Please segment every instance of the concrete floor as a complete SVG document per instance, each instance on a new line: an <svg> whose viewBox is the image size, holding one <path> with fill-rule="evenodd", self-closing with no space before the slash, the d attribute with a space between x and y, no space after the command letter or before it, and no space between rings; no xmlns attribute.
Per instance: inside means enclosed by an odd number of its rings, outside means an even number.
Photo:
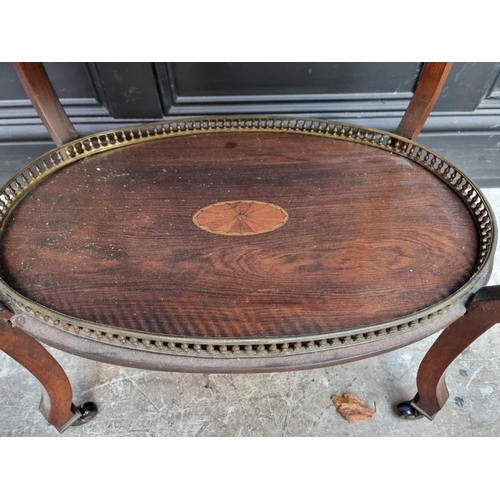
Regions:
<svg viewBox="0 0 500 500"><path fill-rule="evenodd" d="M63 436L500 436L500 325L481 338L450 367L447 376L450 398L446 406L434 420L400 421L393 412L393 404L412 397L415 391L414 381L419 362L436 336L400 350L347 365L309 371L259 375L208 375L149 372L101 364L51 350L64 368L73 384L75 402L96 401L101 411L93 421L83 426L70 428ZM49 426L37 410L40 394L38 382L14 361L0 352L0 436L59 436L58 432ZM372 420L351 425L337 413L330 400L331 395L353 392L377 410ZM484 189L485 193L500 220L500 189ZM497 262L490 284L500 284L500 254L497 250Z"/></svg>

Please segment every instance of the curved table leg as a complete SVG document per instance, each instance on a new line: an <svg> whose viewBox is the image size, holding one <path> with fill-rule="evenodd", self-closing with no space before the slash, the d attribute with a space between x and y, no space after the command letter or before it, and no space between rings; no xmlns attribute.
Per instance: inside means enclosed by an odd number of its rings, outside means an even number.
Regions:
<svg viewBox="0 0 500 500"><path fill-rule="evenodd" d="M445 380L445 371L452 362L471 344L494 325L500 322L500 286L492 286L480 289L469 304L466 314L446 328L431 347L421 362L417 376L417 394L412 401L398 405L399 415L404 418L416 418L424 416L431 420L442 408L446 402L449 395Z"/></svg>
<svg viewBox="0 0 500 500"><path fill-rule="evenodd" d="M70 426L87 421L95 415L97 407L92 415L88 415L89 403L82 405L83 411L72 404L72 389L69 381L63 369L44 347L33 338L21 329L13 325L10 320L15 315L0 302L0 349L18 362L35 376L40 382L42 386L42 396L39 408L45 419L61 433Z"/></svg>

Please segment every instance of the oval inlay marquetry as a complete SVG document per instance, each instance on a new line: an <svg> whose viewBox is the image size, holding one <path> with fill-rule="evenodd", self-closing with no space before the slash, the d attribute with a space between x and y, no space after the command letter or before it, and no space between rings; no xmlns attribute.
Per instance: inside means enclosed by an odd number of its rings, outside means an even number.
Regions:
<svg viewBox="0 0 500 500"><path fill-rule="evenodd" d="M247 200L237 200L216 203L205 207L199 210L193 217L193 221L199 228L212 233L231 236L249 236L273 231L283 226L288 221L289 215L285 210L278 206L267 202Z"/></svg>

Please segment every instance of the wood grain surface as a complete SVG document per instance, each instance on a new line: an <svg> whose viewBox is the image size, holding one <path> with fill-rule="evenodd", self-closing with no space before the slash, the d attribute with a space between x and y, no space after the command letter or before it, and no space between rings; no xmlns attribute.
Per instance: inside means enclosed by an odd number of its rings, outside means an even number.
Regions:
<svg viewBox="0 0 500 500"><path fill-rule="evenodd" d="M397 155L361 145L336 140L290 134L240 132L181 137L139 144L89 157L52 175L25 197L8 220L1 234L0 272L8 284L27 297L63 313L99 323L155 333L217 337L250 337L311 334L337 331L388 321L420 310L449 296L467 281L473 273L478 250L477 235L473 219L460 198L430 172ZM193 215L205 206L231 200L254 200L275 204L287 211L290 220L278 230L241 239L200 230L193 222Z"/></svg>

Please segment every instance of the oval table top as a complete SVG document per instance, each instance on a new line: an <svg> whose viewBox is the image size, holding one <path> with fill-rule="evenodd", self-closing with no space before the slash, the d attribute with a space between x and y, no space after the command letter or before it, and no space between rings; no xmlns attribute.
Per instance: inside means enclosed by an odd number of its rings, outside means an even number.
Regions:
<svg viewBox="0 0 500 500"><path fill-rule="evenodd" d="M73 159L63 168L55 168L23 194L9 211L1 233L0 273L5 285L40 308L40 315L53 310L49 323L71 328L71 317L99 337L99 329L113 328L123 344L133 343L135 331L147 334L138 341L171 347L168 340L183 342L234 343L232 352L244 350L244 343L324 339L347 332L373 331L402 319L407 320L441 303L469 284L485 257L484 229L462 195L400 148L397 153L352 140L301 133L233 129L168 135Z"/></svg>

